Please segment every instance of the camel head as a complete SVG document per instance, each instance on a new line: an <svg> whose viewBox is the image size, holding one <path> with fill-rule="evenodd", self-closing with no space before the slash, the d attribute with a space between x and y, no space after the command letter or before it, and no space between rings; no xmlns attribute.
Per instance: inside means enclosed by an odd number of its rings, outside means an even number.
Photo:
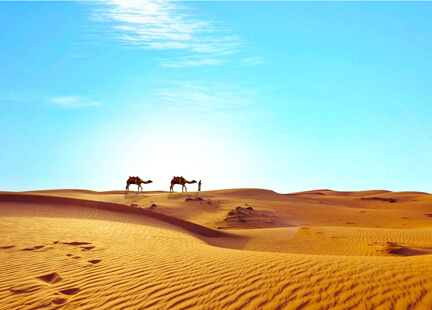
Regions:
<svg viewBox="0 0 432 310"><path fill-rule="evenodd" d="M152 183L152 180L148 180L147 183Z"/></svg>
<svg viewBox="0 0 432 310"><path fill-rule="evenodd" d="M193 180L189 183L197 183L197 181L195 180Z"/></svg>

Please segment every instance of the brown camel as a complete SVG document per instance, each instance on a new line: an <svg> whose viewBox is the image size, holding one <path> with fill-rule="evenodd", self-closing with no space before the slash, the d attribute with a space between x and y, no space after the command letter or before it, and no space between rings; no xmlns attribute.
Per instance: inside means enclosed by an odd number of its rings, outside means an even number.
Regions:
<svg viewBox="0 0 432 310"><path fill-rule="evenodd" d="M182 191L183 193L183 188L187 193L187 188L185 184L191 184L196 183L198 182L194 180L190 181L187 181L185 178L181 177L173 177L173 179L171 181L170 192L173 192L173 186L176 184L182 185Z"/></svg>
<svg viewBox="0 0 432 310"><path fill-rule="evenodd" d="M127 179L126 191L129 191L129 186L132 184L138 185L138 192L139 192L140 187L142 192L143 190L140 184L148 184L153 182L151 180L145 181L144 181L138 177L129 177L128 181Z"/></svg>

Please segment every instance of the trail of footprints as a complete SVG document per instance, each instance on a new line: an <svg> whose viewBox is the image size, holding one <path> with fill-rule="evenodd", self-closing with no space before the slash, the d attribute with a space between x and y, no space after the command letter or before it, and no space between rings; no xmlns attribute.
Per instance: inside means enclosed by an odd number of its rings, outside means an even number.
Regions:
<svg viewBox="0 0 432 310"><path fill-rule="evenodd" d="M51 301L52 304L57 304L55 305L63 304L68 301L67 300L67 296L71 296L76 294L80 292L82 290L79 288L69 288L67 289L60 290L57 292L61 294L61 296L56 298ZM51 284L55 284L60 282L64 279L56 272L45 275L43 275L36 278L43 281L46 283Z"/></svg>
<svg viewBox="0 0 432 310"><path fill-rule="evenodd" d="M43 252L54 249L57 246L63 245L77 247L83 252L87 252L96 248L90 242L68 242L54 241L53 243L24 248L20 251L30 251ZM55 305L60 305L66 303L69 296L73 296L81 291L81 288L69 288L67 289L60 290L55 294L60 296L50 301ZM9 291L14 294L28 293L43 288L45 285L35 285L17 284L10 288ZM37 279L49 285L53 285L62 281L63 279L58 272L51 273L35 277ZM100 263L102 259L91 259L86 261L92 265ZM6 246L0 246L0 250L4 250L16 248L15 244ZM77 260L82 258L81 256L69 253L66 256Z"/></svg>
<svg viewBox="0 0 432 310"><path fill-rule="evenodd" d="M65 245L78 246L80 247L82 252L93 250L96 247L87 242L67 242L55 241L51 244L34 246L35 247L30 247L22 249L22 251L30 251L43 252L54 249L55 245ZM67 256L75 259L79 259L82 257L80 256L69 253L65 255ZM96 264L102 261L101 260L95 259L87 261L91 263ZM14 245L10 246L4 246L0 247L0 249L7 249L15 247Z"/></svg>

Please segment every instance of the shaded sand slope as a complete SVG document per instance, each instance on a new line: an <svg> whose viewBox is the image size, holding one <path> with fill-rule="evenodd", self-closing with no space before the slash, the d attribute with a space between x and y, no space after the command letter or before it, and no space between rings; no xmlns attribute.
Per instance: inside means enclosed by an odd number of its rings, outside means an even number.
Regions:
<svg viewBox="0 0 432 310"><path fill-rule="evenodd" d="M429 228L413 223L416 229L357 227L332 225L328 226L279 227L248 230L215 230L170 217L155 215L155 210L140 210L136 207L93 201L54 198L20 194L7 194L0 197L0 309L233 309L432 309L432 255L403 256L391 252L401 250L390 244L386 256L355 256L355 251L339 255L337 249L347 247L344 242L331 248L337 255L312 255L299 252L307 246L299 246L296 253L275 253L272 248L284 248L276 243L264 242L278 236L281 243L298 239L311 240L317 244L329 245L333 236L356 240L386 242L390 238L409 241L427 247ZM239 203L247 204L259 210L277 213L279 206L264 207L270 201L259 196L237 197L216 193L204 201L184 201L186 196L182 196L180 206L194 205L198 211L201 202L211 201L229 209ZM179 213L181 208L160 193L134 198L138 203L149 198L161 209L166 208ZM164 200L157 201L161 194L173 205L164 207ZM291 210L291 220L303 221ZM391 226L390 220L384 219L384 225ZM207 213L222 213L211 209ZM256 251L247 251L254 246Z"/></svg>
<svg viewBox="0 0 432 310"><path fill-rule="evenodd" d="M199 225L162 214L139 208L133 208L120 204L82 199L73 199L65 197L24 194L4 193L0 193L0 202L13 203L17 203L38 204L39 206L52 206L63 205L70 216L77 216L76 210L72 207L82 207L134 214L138 214L157 219L173 224L200 235L208 237L216 237L226 235L226 233L215 231ZM52 208L47 213L51 216L56 216L57 208ZM14 214L19 214L19 208ZM42 213L35 213L34 216L39 215Z"/></svg>

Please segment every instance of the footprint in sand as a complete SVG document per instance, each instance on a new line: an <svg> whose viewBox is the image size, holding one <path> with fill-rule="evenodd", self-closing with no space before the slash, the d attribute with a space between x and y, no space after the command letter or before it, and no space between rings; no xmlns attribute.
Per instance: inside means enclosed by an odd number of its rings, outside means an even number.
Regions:
<svg viewBox="0 0 432 310"><path fill-rule="evenodd" d="M57 241L53 243L55 244L59 243L62 244L76 246L81 246L81 251L87 251L91 250L95 248L96 247L90 244L92 243L88 242L61 242ZM82 246L82 245L86 245L87 246Z"/></svg>
<svg viewBox="0 0 432 310"><path fill-rule="evenodd" d="M81 289L77 288L69 288L71 289L60 290L59 292L63 294L64 295L74 295L81 291Z"/></svg>
<svg viewBox="0 0 432 310"><path fill-rule="evenodd" d="M68 289L60 290L59 293L61 293L63 295L71 296L76 294L80 292L82 290L79 288L72 288ZM66 302L67 300L67 298L65 297L58 297L51 301L54 304L62 304Z"/></svg>
<svg viewBox="0 0 432 310"><path fill-rule="evenodd" d="M80 251L87 251L91 250L95 248L95 246L89 246L85 247L82 247L82 250Z"/></svg>
<svg viewBox="0 0 432 310"><path fill-rule="evenodd" d="M9 249L15 247L15 245L12 245L8 246L2 246L1 245L0 250L6 249Z"/></svg>
<svg viewBox="0 0 432 310"><path fill-rule="evenodd" d="M99 259L94 259L86 261L92 264L97 264L101 262L103 260ZM82 248L81 251L89 251L95 248L95 246L86 246L84 247L80 247ZM76 259L77 259L81 258L81 256L77 256L73 254L69 253L65 255L67 256ZM74 242L74 245L80 245L83 243L81 241L80 244L77 243L79 242ZM65 244L72 244L70 243L62 243ZM87 244L91 244L89 243L84 243Z"/></svg>
<svg viewBox="0 0 432 310"><path fill-rule="evenodd" d="M56 298L52 300L51 303L56 305L60 305L66 303L67 301L67 299L65 298Z"/></svg>
<svg viewBox="0 0 432 310"><path fill-rule="evenodd" d="M57 272L54 272L49 274L37 277L39 279L45 282L50 284L54 284L59 282L63 280Z"/></svg>
<svg viewBox="0 0 432 310"><path fill-rule="evenodd" d="M31 251L41 249L45 247L44 245L39 245L41 246L35 246L31 248L24 248L23 251Z"/></svg>
<svg viewBox="0 0 432 310"><path fill-rule="evenodd" d="M83 251L89 251L95 248L96 247L90 244L92 243L88 242L67 242L55 241L52 243L56 244L60 244L76 246L80 246L82 252ZM74 259L79 259L82 257L74 254L69 253L65 255Z"/></svg>
<svg viewBox="0 0 432 310"><path fill-rule="evenodd" d="M34 280L27 283L23 283L15 285L9 289L10 292L15 294L26 293L34 291L43 288L44 285L38 283L34 283ZM65 304L68 300L67 296L71 296L77 294L82 290L79 288L67 288L69 289L58 290L60 291L56 294L60 294L64 296L57 297L51 300L51 304L56 305L60 305ZM58 272L54 272L36 277L39 280L51 285L61 282L63 279ZM102 260L90 260L89 263L96 264ZM74 257L71 253L66 255L73 258L80 258L78 257ZM27 250L34 250L32 249L42 248L43 246L31 248ZM88 243L81 243L79 244L75 244L73 245L90 244Z"/></svg>
<svg viewBox="0 0 432 310"><path fill-rule="evenodd" d="M52 273L37 277L37 279L39 279L49 284L54 284L59 282L63 280L60 275L56 272L55 272L53 273ZM74 295L81 291L81 289L79 288L71 288L67 289L64 289L59 291L62 295L66 295L69 296ZM63 297L57 297L51 301L52 304L59 305L66 303L68 299ZM16 292L16 288L15 291L13 291L11 288L11 292Z"/></svg>
<svg viewBox="0 0 432 310"><path fill-rule="evenodd" d="M22 283L16 284L8 290L12 293L17 294L32 292L38 290L42 288L47 284L53 284L57 283L63 280L60 275L56 272L36 277L36 279L43 281L45 284L43 284L36 280L28 280Z"/></svg>
<svg viewBox="0 0 432 310"><path fill-rule="evenodd" d="M59 243L63 244L76 246L81 245L87 245L92 243L88 242L59 242Z"/></svg>
<svg viewBox="0 0 432 310"><path fill-rule="evenodd" d="M82 257L81 256L77 256L73 254L69 253L65 255L74 259L78 259Z"/></svg>
<svg viewBox="0 0 432 310"><path fill-rule="evenodd" d="M82 290L78 288L71 288L69 289L61 290L58 292L64 295L71 296L76 294ZM54 299L51 301L52 304L59 305L66 303L68 300L67 298L63 297L59 297Z"/></svg>

